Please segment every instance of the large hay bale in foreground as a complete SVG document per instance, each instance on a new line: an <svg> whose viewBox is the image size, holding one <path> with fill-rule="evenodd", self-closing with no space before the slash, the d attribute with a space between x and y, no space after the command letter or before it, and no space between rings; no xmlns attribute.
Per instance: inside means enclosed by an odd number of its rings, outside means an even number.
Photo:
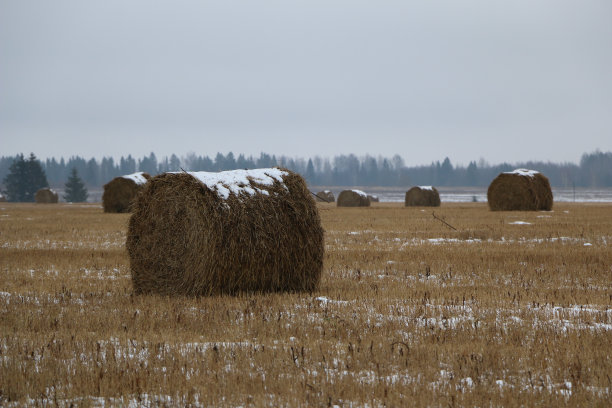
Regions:
<svg viewBox="0 0 612 408"><path fill-rule="evenodd" d="M102 198L104 212L113 213L122 213L129 212L133 201L138 193L150 178L149 174L142 172L117 177L104 185L104 190Z"/></svg>
<svg viewBox="0 0 612 408"><path fill-rule="evenodd" d="M339 195L337 201L337 207L370 207L370 201L366 193L360 190L343 190Z"/></svg>
<svg viewBox="0 0 612 408"><path fill-rule="evenodd" d="M199 172L165 173L151 179L136 198L129 224L126 244L129 256L133 287L136 293L155 293L163 295L189 295L194 296L236 293L246 291L274 292L279 291L312 291L317 288L322 270L324 253L323 232L316 204L302 176L284 169L237 170L215 173Z"/></svg>
<svg viewBox="0 0 612 408"><path fill-rule="evenodd" d="M332 191L328 190L324 190L317 193L315 198L317 202L326 202L331 203L335 202L335 197Z"/></svg>
<svg viewBox="0 0 612 408"><path fill-rule="evenodd" d="M376 195L367 194L367 196L369 200L371 203L374 202L379 202L379 197Z"/></svg>
<svg viewBox="0 0 612 408"><path fill-rule="evenodd" d="M523 169L517 169L511 172L505 172L498 175L491 183L487 192L487 197L489 206L492 211L551 211L553 203L553 195L548 178L536 171Z"/></svg>
<svg viewBox="0 0 612 408"><path fill-rule="evenodd" d="M35 194L35 202L38 203L42 203L46 204L51 203L58 203L58 195L56 192L49 188L40 188Z"/></svg>
<svg viewBox="0 0 612 408"><path fill-rule="evenodd" d="M430 186L415 186L408 190L405 195L405 206L419 206L436 207L440 206L441 202L440 197L438 190L434 187Z"/></svg>

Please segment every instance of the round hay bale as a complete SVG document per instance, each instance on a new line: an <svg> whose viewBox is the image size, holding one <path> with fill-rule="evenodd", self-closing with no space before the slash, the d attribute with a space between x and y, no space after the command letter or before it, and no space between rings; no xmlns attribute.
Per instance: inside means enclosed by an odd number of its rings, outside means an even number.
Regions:
<svg viewBox="0 0 612 408"><path fill-rule="evenodd" d="M42 203L46 204L51 203L58 203L58 195L56 192L49 188L43 188L38 190L35 194L35 202L38 203Z"/></svg>
<svg viewBox="0 0 612 408"><path fill-rule="evenodd" d="M133 174L117 177L104 185L104 190L102 198L104 212L111 213L124 213L129 212L133 201L138 193L151 177L148 173L139 172Z"/></svg>
<svg viewBox="0 0 612 408"><path fill-rule="evenodd" d="M489 206L492 211L551 211L553 204L553 195L548 178L536 171L523 169L517 169L511 172L505 172L500 174L493 180L488 188L487 197Z"/></svg>
<svg viewBox="0 0 612 408"><path fill-rule="evenodd" d="M177 295L200 296L245 292L312 291L317 288L322 273L324 249L323 232L316 204L302 177L286 169L235 170L217 173L197 172L165 173L151 179L136 198L129 224L126 245L129 255L133 288L136 293L155 293L163 295Z"/></svg>
<svg viewBox="0 0 612 408"><path fill-rule="evenodd" d="M328 190L324 190L317 193L315 198L317 202L326 202L331 203L335 202L335 197L332 191Z"/></svg>
<svg viewBox="0 0 612 408"><path fill-rule="evenodd" d="M418 206L435 207L439 207L441 203L440 198L439 192L435 187L429 186L415 186L406 192L405 197L405 206Z"/></svg>
<svg viewBox="0 0 612 408"><path fill-rule="evenodd" d="M370 202L366 193L360 190L343 190L339 195L337 201L337 207L370 207Z"/></svg>
<svg viewBox="0 0 612 408"><path fill-rule="evenodd" d="M368 194L367 196L369 200L371 203L374 202L379 202L379 199L377 195L372 195Z"/></svg>
<svg viewBox="0 0 612 408"><path fill-rule="evenodd" d="M1 193L0 196L0 202L7 202L6 196L5 198Z"/></svg>

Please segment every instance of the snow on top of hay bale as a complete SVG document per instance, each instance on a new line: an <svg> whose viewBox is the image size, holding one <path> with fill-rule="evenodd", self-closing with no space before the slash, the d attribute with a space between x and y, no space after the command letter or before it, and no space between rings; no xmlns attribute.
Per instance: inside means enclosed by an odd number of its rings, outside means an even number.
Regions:
<svg viewBox="0 0 612 408"><path fill-rule="evenodd" d="M146 184L147 180L147 178L143 175L146 173L142 172L138 172L133 174L125 175L121 176L121 177L132 181L138 185L142 185Z"/></svg>
<svg viewBox="0 0 612 408"><path fill-rule="evenodd" d="M421 189L424 190L428 190L433 191L433 186L429 186L431 185L427 186L417 186Z"/></svg>
<svg viewBox="0 0 612 408"><path fill-rule="evenodd" d="M530 177L535 177L536 174L539 174L539 172L534 170L524 169L515 169L515 170L508 172L504 172L504 174L513 174Z"/></svg>
<svg viewBox="0 0 612 408"><path fill-rule="evenodd" d="M277 168L262 168L264 169L242 170L233 170L216 173L208 172L185 172L195 178L211 190L216 192L219 197L226 200L233 194L237 197L244 196L252 196L256 194L270 195L268 191L257 186L271 186L276 182L280 183L286 190L287 188L282 178L290 173Z"/></svg>
<svg viewBox="0 0 612 408"><path fill-rule="evenodd" d="M365 198L368 198L368 195L364 192L360 190L354 189L350 190L353 191L355 193L356 193Z"/></svg>

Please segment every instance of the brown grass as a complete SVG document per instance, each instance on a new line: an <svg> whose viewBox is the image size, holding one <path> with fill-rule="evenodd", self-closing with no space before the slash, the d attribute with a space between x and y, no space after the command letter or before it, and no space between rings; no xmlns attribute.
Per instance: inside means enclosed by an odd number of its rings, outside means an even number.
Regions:
<svg viewBox="0 0 612 408"><path fill-rule="evenodd" d="M129 224L126 246L129 254L134 290L139 293L155 293L163 295L205 295L232 294L242 291L314 291L319 283L323 264L323 231L317 207L303 178L295 173L286 170L282 185L279 181L269 186L250 186L266 192L247 197L231 194L226 201L187 173L158 175L150 180L137 198Z"/></svg>
<svg viewBox="0 0 612 408"><path fill-rule="evenodd" d="M339 209L325 203L318 205L325 230L326 252L322 282L317 293L222 296L201 298L133 296L125 244L128 214L104 215L96 205L43 205L2 203L0 211L0 405L109 405L279 406L457 406L563 406L607 406L612 396L612 307L612 206L557 203L554 212L489 212L485 204L446 204L435 214L459 230L454 232L432 216L429 210L379 202L370 208ZM532 223L517 226L515 220Z"/></svg>

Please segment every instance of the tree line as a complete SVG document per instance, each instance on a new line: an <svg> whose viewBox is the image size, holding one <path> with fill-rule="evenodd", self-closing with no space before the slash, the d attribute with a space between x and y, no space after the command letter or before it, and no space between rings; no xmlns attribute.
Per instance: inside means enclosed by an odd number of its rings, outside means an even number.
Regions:
<svg viewBox="0 0 612 408"><path fill-rule="evenodd" d="M2 198L12 202L34 202L36 194L39 189L49 189L49 183L41 163L32 152L27 159L21 154L16 156L8 168L8 174L1 178L3 187L0 191ZM77 169L73 167L64 185L64 191L63 198L68 202L83 202L87 201L88 193L84 183L78 175Z"/></svg>
<svg viewBox="0 0 612 408"><path fill-rule="evenodd" d="M580 163L525 162L496 164L492 165L483 160L472 161L467 165L453 165L448 157L427 165L407 166L399 154L392 157L344 155L327 158L316 156L308 159L271 155L263 152L258 156L250 156L218 153L213 157L191 153L181 157L174 154L158 159L154 153L137 159L130 155L121 157L118 161L111 157L105 157L100 160L93 158L87 159L77 156L64 159L49 158L40 162L49 184L53 187L62 187L74 168L89 188L99 188L115 177L140 171L153 175L170 171L218 171L282 166L302 174L311 185L326 186L392 186L405 187L413 185L462 186L485 187L501 172L521 168L533 169L544 173L554 187L612 187L612 152L595 151L583 154ZM4 180L12 164L19 156L1 156L0 161L0 180Z"/></svg>

